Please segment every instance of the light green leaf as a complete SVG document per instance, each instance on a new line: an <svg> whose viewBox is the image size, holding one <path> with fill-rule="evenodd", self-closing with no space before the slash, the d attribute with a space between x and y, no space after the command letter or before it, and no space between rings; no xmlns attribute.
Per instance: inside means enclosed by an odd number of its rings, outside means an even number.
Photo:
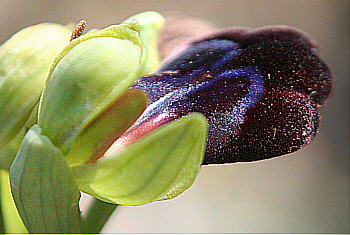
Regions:
<svg viewBox="0 0 350 235"><path fill-rule="evenodd" d="M12 192L19 213L27 229L31 233L77 233L81 232L81 222L80 213L78 205L80 193L72 173L62 153L59 149L52 145L51 141L45 136L41 135L41 131L39 125L34 125L25 136L15 160L10 169L10 180Z"/></svg>
<svg viewBox="0 0 350 235"><path fill-rule="evenodd" d="M205 147L207 131L207 125L206 118L201 114L193 113L184 117L164 125L147 134L137 141L125 148L111 154L105 155L96 162L74 167L72 169L80 189L85 192L107 202L128 205L138 205L147 203L161 199L167 199L175 197L191 186L200 168L203 159Z"/></svg>

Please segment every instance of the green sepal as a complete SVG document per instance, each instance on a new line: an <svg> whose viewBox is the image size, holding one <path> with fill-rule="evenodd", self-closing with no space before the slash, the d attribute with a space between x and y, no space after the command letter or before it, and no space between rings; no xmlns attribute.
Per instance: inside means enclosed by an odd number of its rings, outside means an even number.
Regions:
<svg viewBox="0 0 350 235"><path fill-rule="evenodd" d="M146 57L145 49L139 37L138 30L138 24L134 22L128 25L109 26L108 28L86 34L72 41L70 45L65 49L56 60L53 65L40 102L38 123L42 129L43 134L49 137L53 144L61 149L65 155L70 151L77 135L84 130L86 126L119 98L135 80L135 79L143 74Z"/></svg>
<svg viewBox="0 0 350 235"><path fill-rule="evenodd" d="M125 205L139 205L151 202L156 200L169 199L175 197L191 186L200 168L204 155L207 132L207 123L206 119L202 114L196 113L192 113L179 119L159 127L125 148L105 155L94 163L90 163L74 167L72 169L80 189L85 192L95 197L107 202Z"/></svg>
<svg viewBox="0 0 350 235"><path fill-rule="evenodd" d="M78 204L80 197L80 193L78 187L71 171L61 151L51 143L51 141L45 136L41 135L41 130L38 125L34 125L28 132L24 138L19 151L10 169L10 180L12 192L18 211L29 233L81 233L81 218Z"/></svg>
<svg viewBox="0 0 350 235"><path fill-rule="evenodd" d="M78 134L75 141L73 144L72 149L66 156L66 160L71 167L75 165L96 161L100 156L101 158L103 154L115 140L129 128L143 112L147 106L147 99L145 93L140 90L129 90L114 103L97 116Z"/></svg>
<svg viewBox="0 0 350 235"><path fill-rule="evenodd" d="M61 50L69 43L69 39L73 28L69 25L68 27L52 23L43 23L25 28L15 34L0 47L0 93L1 97L0 102L0 149L6 145L16 136L23 126L38 101L40 96L51 65L54 60Z"/></svg>

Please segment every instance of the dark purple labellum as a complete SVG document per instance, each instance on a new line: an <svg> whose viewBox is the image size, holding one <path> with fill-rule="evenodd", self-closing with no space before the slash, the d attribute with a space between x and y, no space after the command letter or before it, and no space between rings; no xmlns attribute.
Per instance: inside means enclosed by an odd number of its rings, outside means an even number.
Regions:
<svg viewBox="0 0 350 235"><path fill-rule="evenodd" d="M261 160L293 152L299 149L311 141L316 134L319 125L320 117L317 107L326 101L332 89L332 75L330 69L318 58L311 40L301 32L287 27L269 27L256 30L250 29L231 29L219 31L211 35L189 42L177 53L164 61L162 68L154 75L142 77L136 81L133 87L144 90L149 98L149 105L143 114L128 132L120 138L132 140L137 138L165 123L174 120L191 112L201 112L207 117L209 125L209 131L205 158L203 164L211 164L228 163Z"/></svg>

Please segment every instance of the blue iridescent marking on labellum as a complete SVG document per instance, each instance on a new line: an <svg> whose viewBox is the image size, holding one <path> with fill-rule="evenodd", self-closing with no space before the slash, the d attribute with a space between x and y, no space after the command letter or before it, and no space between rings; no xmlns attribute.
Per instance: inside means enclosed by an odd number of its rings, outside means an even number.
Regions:
<svg viewBox="0 0 350 235"><path fill-rule="evenodd" d="M181 47L180 51L176 52L164 61L160 70L154 75L142 77L134 84L133 89L143 89L149 97L149 106L138 120L117 142L126 145L159 126L183 116L191 112L201 112L208 118L209 129L206 152L203 164L213 164L252 161L274 157L296 151L311 141L318 130L320 116L316 106L325 103L332 89L332 73L325 63L319 59L315 52L314 45L308 36L297 30L286 27L268 27L259 29L226 29L192 41Z"/></svg>

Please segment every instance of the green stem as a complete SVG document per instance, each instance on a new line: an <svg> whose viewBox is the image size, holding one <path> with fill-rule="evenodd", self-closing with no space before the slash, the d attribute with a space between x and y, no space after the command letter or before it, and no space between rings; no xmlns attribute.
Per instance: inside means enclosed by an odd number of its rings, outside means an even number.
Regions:
<svg viewBox="0 0 350 235"><path fill-rule="evenodd" d="M4 223L2 210L1 199L1 183L0 185L0 234L5 234L5 228Z"/></svg>
<svg viewBox="0 0 350 235"><path fill-rule="evenodd" d="M94 234L98 234L101 230L118 205L104 202L98 199L94 198L93 201L90 206L84 219L84 225L83 229L84 233Z"/></svg>

